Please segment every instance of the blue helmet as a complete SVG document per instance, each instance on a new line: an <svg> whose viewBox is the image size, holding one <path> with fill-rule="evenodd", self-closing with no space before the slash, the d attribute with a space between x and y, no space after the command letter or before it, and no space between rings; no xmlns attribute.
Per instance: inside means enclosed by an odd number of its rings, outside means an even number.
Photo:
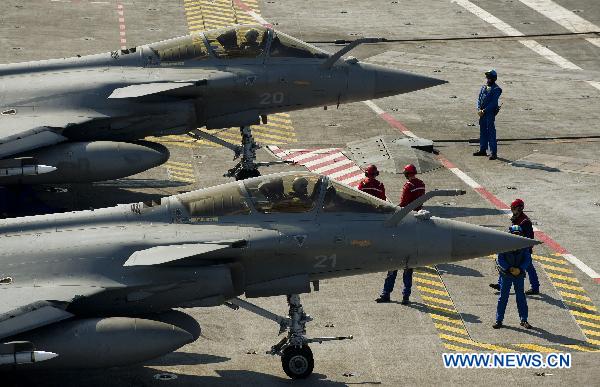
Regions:
<svg viewBox="0 0 600 387"><path fill-rule="evenodd" d="M497 73L495 69L491 69L491 70L485 72L485 76L488 78L496 80L497 78Z"/></svg>
<svg viewBox="0 0 600 387"><path fill-rule="evenodd" d="M509 227L509 232L512 234L517 234L522 235L523 233L522 227L519 225L513 225Z"/></svg>

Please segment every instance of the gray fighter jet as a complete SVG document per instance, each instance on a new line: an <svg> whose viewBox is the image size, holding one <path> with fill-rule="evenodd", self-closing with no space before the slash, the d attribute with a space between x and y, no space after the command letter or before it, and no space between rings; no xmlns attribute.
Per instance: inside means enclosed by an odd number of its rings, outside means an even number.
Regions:
<svg viewBox="0 0 600 387"><path fill-rule="evenodd" d="M257 24L213 30L142 46L95 55L4 65L0 65L0 185L20 183L66 183L98 181L128 176L161 164L169 158L169 152L163 145L137 141L149 136L185 134L215 142L230 148L242 161L227 174L240 178L258 175L255 153L257 148L249 126L267 122L269 114L390 96L438 85L445 81L360 62L355 57L341 58L358 44L380 41L373 38L360 38L332 55L281 32ZM227 143L204 131L199 131L200 126L209 129L241 127L241 145Z"/></svg>
<svg viewBox="0 0 600 387"><path fill-rule="evenodd" d="M288 334L268 352L281 356L284 370L291 378L304 378L312 372L314 360L308 343L342 339L347 337L305 338L306 325L311 319L304 313L299 294L317 290L320 280L388 270L457 261L532 246L539 242L487 228L433 217L426 211L411 211L433 196L463 194L464 190L432 191L402 209L320 175L303 172L289 172L247 179L165 198L158 203L135 203L98 210L0 220L0 365L21 368L82 368L120 366L139 362L168 353L198 338L201 328L193 318L172 308L210 307L224 304L243 308L279 323L281 332ZM243 295L247 298L286 295L289 308L288 317L275 315L238 297Z"/></svg>

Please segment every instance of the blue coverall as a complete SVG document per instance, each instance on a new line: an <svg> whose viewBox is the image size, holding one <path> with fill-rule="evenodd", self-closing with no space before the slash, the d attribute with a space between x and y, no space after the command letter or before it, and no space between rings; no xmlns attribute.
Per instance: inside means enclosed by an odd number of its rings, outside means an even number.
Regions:
<svg viewBox="0 0 600 387"><path fill-rule="evenodd" d="M404 287L402 293L404 299L408 299L411 293L413 272L414 268L408 268L403 270L403 283ZM396 280L398 269L393 271L388 271L384 284L382 296L389 297L394 288L395 280Z"/></svg>
<svg viewBox="0 0 600 387"><path fill-rule="evenodd" d="M483 85L479 94L477 105L477 110L484 110L484 115L480 117L479 121L480 129L480 152L486 152L488 145L493 156L497 154L497 147L495 123L495 117L497 109L499 105L499 98L503 90L494 82L491 86Z"/></svg>
<svg viewBox="0 0 600 387"><path fill-rule="evenodd" d="M519 317L521 321L527 321L528 317L528 308L526 298L524 291L524 284L525 272L528 266L531 265L531 254L528 248L519 250L498 254L497 263L501 276L500 287L500 294L498 300L496 319L497 322L502 322L504 318L506 308L508 301L510 290L514 284L515 293ZM521 270L518 276L513 276L509 271L509 267L517 267Z"/></svg>
<svg viewBox="0 0 600 387"><path fill-rule="evenodd" d="M519 218L515 219L513 215L512 223L516 224L521 226L523 231L523 236L530 239L534 239L534 235L533 226L531 222L528 217L523 214ZM539 293L540 285L538 275L532 260L530 267L529 265L526 270L532 290ZM498 280L499 287L502 277L502 276L500 273ZM532 253L532 249L531 247L527 249L531 255Z"/></svg>

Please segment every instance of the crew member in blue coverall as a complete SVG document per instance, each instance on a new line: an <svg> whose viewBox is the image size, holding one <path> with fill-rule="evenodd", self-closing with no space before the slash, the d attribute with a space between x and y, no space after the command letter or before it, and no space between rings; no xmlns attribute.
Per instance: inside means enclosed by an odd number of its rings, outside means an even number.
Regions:
<svg viewBox="0 0 600 387"><path fill-rule="evenodd" d="M497 329L502 327L506 308L508 301L510 289L514 286L518 312L520 319L520 325L527 329L533 328L528 322L528 308L524 288L525 271L531 263L531 254L528 248L498 254L497 263L497 268L501 275L500 288L500 296L499 294L496 316L496 321L492 328ZM513 225L509 227L510 234L523 235L523 229L518 225Z"/></svg>
<svg viewBox="0 0 600 387"><path fill-rule="evenodd" d="M487 80L486 85L483 85L480 91L477 104L477 108L479 117L480 133L480 148L478 152L473 153L474 156L487 156L486 150L489 147L491 153L489 159L493 160L497 159L497 147L495 121L495 117L498 113L500 109L499 100L502 90L496 83L497 77L497 73L494 69L484 72Z"/></svg>

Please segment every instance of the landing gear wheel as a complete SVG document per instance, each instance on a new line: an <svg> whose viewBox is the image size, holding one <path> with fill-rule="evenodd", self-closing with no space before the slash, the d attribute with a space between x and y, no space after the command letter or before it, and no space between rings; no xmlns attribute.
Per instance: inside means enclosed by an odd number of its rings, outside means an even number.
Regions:
<svg viewBox="0 0 600 387"><path fill-rule="evenodd" d="M235 179L239 181L240 180L242 180L250 178L257 177L261 176L261 175L258 169L240 169L239 171L235 173Z"/></svg>
<svg viewBox="0 0 600 387"><path fill-rule="evenodd" d="M292 379L305 379L312 373L314 366L314 361L312 351L308 345L304 345L299 347L293 345L288 347L283 352L282 359L282 366L285 373Z"/></svg>

